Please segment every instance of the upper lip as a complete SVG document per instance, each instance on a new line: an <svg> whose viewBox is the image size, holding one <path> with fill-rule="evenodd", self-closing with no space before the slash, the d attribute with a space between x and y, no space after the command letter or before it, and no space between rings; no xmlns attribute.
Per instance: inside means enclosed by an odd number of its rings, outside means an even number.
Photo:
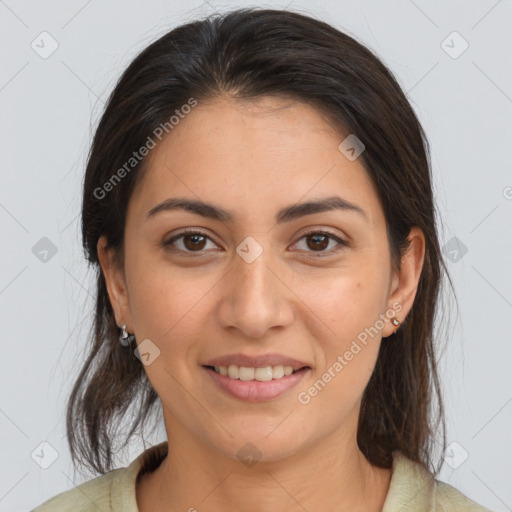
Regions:
<svg viewBox="0 0 512 512"><path fill-rule="evenodd" d="M289 366L294 369L298 369L309 366L307 363L281 354L274 353L270 353L252 356L247 354L237 353L213 358L203 363L203 366L228 366L232 364L240 367L257 368L261 367L282 365L283 366Z"/></svg>

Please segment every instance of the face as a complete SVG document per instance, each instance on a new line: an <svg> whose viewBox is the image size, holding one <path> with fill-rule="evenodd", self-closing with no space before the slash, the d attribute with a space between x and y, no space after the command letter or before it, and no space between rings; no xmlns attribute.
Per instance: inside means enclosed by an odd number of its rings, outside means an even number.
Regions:
<svg viewBox="0 0 512 512"><path fill-rule="evenodd" d="M134 334L147 363L144 368L162 402L169 443L196 444L235 459L247 442L256 446L263 461L291 457L314 444L336 438L341 443L354 443L361 397L374 368L381 342L396 329L388 318L404 319L413 302L423 260L424 243L420 232L412 231L413 251L403 260L400 275L392 272L384 214L360 158L351 161L337 148L348 134L342 134L312 107L289 100L266 98L253 103L224 98L195 106L151 153L147 173L130 198L126 223L124 272L112 266L102 238L97 246L117 321ZM258 357L271 354L271 358L246 367L263 367L282 362L278 356L294 359L293 367L308 367L281 379L279 367L269 382L235 380L203 366L226 355L228 364L236 354ZM214 208L154 208L168 200L177 198L206 203ZM322 208L299 208L304 203L321 202L334 198ZM242 370L243 378L251 378L251 370ZM343 200L354 208L338 208Z"/></svg>

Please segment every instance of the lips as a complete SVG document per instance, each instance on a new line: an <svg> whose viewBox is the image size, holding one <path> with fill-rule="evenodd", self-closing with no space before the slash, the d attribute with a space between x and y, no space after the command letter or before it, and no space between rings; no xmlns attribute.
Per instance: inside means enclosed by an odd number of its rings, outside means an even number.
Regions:
<svg viewBox="0 0 512 512"><path fill-rule="evenodd" d="M202 363L203 366L224 366L235 365L240 367L259 368L270 366L276 366L280 365L285 366L290 366L295 370L303 368L311 368L311 366L306 362L280 354L275 353L271 353L256 355L252 355L240 353L225 355L210 359Z"/></svg>
<svg viewBox="0 0 512 512"><path fill-rule="evenodd" d="M285 395L287 393L301 382L313 370L305 368L294 373L280 378L266 381L250 380L246 381L233 378L218 373L205 367L204 372L213 382L217 388L230 396L246 402L261 402L273 400Z"/></svg>

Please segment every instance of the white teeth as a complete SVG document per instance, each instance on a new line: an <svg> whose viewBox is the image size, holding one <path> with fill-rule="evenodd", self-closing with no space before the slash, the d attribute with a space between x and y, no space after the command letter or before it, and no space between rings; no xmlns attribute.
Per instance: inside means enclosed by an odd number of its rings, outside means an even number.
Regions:
<svg viewBox="0 0 512 512"><path fill-rule="evenodd" d="M279 366L274 366L272 369L272 378L280 378L284 376L285 375L284 368L282 365L277 365ZM286 367L289 368L291 367Z"/></svg>
<svg viewBox="0 0 512 512"><path fill-rule="evenodd" d="M233 379L238 379L244 381L250 381L255 380L263 382L281 378L290 375L295 372L292 367L280 365L255 368L245 367L241 367L232 364L228 366L214 366L215 371L221 375L228 376Z"/></svg>
<svg viewBox="0 0 512 512"><path fill-rule="evenodd" d="M254 380L255 374L255 370L254 368L240 367L238 373L238 378L245 381Z"/></svg>
<svg viewBox="0 0 512 512"><path fill-rule="evenodd" d="M229 365L227 369L228 373L228 375L230 378L237 379L239 378L239 369L237 366L233 365Z"/></svg>
<svg viewBox="0 0 512 512"><path fill-rule="evenodd" d="M293 373L293 368L288 366L284 366L283 369L284 367L284 375L288 376L289 375Z"/></svg>
<svg viewBox="0 0 512 512"><path fill-rule="evenodd" d="M273 379L273 371L272 367L268 366L269 367L257 368L255 371L255 380L262 381L269 381Z"/></svg>

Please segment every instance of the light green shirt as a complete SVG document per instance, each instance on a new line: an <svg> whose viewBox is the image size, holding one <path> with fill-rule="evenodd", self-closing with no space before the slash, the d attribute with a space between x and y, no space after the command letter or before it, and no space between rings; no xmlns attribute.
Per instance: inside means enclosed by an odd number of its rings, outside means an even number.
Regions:
<svg viewBox="0 0 512 512"><path fill-rule="evenodd" d="M144 451L127 467L114 470L90 480L72 489L59 494L45 502L31 512L138 512L135 491L135 482L139 473L155 470L167 454L168 446L167 440ZM382 511L384 512L493 512L472 501L451 485L435 480L432 475L419 464L407 458L400 451L394 451L392 473L389 490Z"/></svg>

